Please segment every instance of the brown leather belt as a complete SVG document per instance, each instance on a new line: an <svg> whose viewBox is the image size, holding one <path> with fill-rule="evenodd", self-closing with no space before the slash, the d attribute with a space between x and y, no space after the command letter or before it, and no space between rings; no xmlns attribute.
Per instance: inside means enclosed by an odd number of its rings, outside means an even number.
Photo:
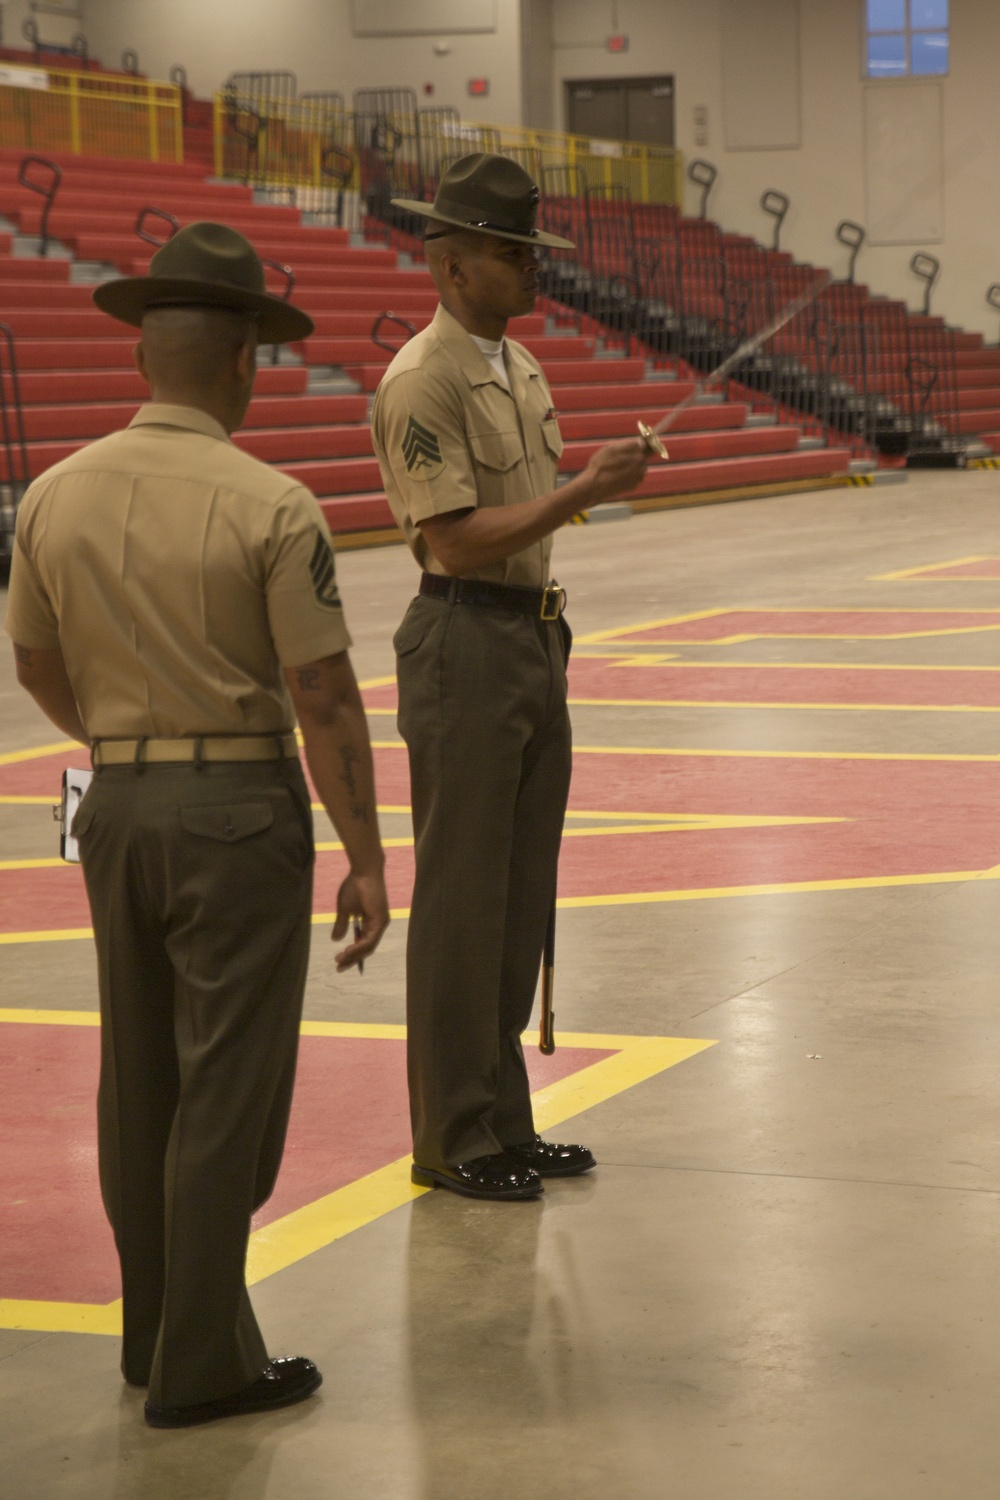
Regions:
<svg viewBox="0 0 1000 1500"><path fill-rule="evenodd" d="M443 599L452 604L463 603L479 606L511 609L548 621L557 621L566 608L566 592L554 581L541 590L438 575L423 572L419 592L421 596Z"/></svg>
<svg viewBox="0 0 1000 1500"><path fill-rule="evenodd" d="M298 744L294 732L282 731L269 735L225 736L209 736L174 738L145 738L126 740L95 740L91 747L91 759L95 769L110 765L133 764L138 767L148 764L176 763L235 762L270 761L298 756Z"/></svg>

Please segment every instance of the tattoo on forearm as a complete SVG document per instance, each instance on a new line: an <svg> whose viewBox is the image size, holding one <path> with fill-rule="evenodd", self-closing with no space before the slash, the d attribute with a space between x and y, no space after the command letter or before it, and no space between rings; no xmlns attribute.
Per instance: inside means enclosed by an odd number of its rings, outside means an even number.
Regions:
<svg viewBox="0 0 1000 1500"><path fill-rule="evenodd" d="M359 758L357 750L351 745L340 746L340 756L343 769L339 779L344 782L350 799L350 811L353 819L368 823L368 803L358 800L358 793L356 767Z"/></svg>
<svg viewBox="0 0 1000 1500"><path fill-rule="evenodd" d="M321 681L321 671L317 668L296 669L297 684L301 691L315 691L319 689Z"/></svg>
<svg viewBox="0 0 1000 1500"><path fill-rule="evenodd" d="M17 644L14 644L15 659L18 664L26 666L31 666L33 661L33 650Z"/></svg>

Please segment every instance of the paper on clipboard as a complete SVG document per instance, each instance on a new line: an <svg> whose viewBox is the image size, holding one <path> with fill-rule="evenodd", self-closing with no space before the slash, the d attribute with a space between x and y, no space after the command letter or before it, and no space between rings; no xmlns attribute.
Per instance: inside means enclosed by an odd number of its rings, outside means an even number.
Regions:
<svg viewBox="0 0 1000 1500"><path fill-rule="evenodd" d="M80 855L77 840L72 837L71 830L76 812L84 795L91 783L94 772L90 769L68 769L63 772L62 795L59 820L61 825L60 848L61 857L67 862L80 863Z"/></svg>

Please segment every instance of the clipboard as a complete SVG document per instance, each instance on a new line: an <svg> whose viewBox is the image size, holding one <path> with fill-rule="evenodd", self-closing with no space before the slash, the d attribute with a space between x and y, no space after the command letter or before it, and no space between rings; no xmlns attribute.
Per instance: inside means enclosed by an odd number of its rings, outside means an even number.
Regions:
<svg viewBox="0 0 1000 1500"><path fill-rule="evenodd" d="M60 825L60 855L63 860L70 863L81 863L78 843L71 833L72 825L77 809L92 781L94 772L89 769L68 769L64 771L62 780L61 803L53 812Z"/></svg>

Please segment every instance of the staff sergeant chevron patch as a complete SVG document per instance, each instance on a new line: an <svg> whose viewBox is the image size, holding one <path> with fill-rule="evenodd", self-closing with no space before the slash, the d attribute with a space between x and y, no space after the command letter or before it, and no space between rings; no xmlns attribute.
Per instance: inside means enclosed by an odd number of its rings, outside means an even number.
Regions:
<svg viewBox="0 0 1000 1500"><path fill-rule="evenodd" d="M403 456L408 473L415 479L428 480L437 476L445 466L437 436L421 424L414 416L410 415L404 435L402 445Z"/></svg>
<svg viewBox="0 0 1000 1500"><path fill-rule="evenodd" d="M322 532L317 531L316 540L309 567L314 593L318 603L326 609L338 609L342 608L338 587L336 582L334 556L330 546Z"/></svg>

